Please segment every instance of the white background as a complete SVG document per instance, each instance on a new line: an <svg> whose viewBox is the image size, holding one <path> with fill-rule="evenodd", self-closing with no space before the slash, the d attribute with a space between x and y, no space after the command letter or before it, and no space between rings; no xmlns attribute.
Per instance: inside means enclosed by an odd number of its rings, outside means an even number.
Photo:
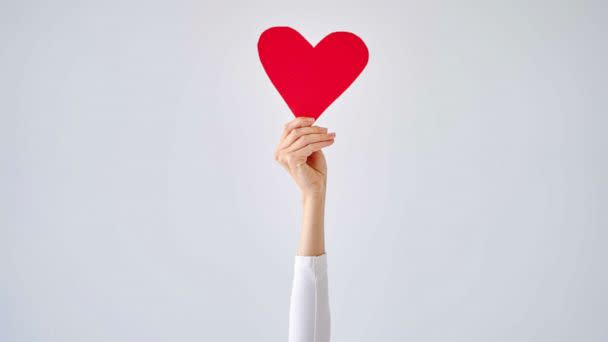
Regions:
<svg viewBox="0 0 608 342"><path fill-rule="evenodd" d="M327 150L329 181L326 226L334 341L608 341L607 206L608 182L606 5L600 1L393 1L206 2L202 1L7 1L0 3L1 224L0 229L0 341L261 341L287 341L288 300L300 218L298 192L287 175L272 159L274 145L291 113L265 75L257 57L256 42L261 31L275 25L292 25L314 44L334 30L349 30L361 36L370 50L370 63L356 82L323 115L318 123L337 132L336 144Z"/></svg>

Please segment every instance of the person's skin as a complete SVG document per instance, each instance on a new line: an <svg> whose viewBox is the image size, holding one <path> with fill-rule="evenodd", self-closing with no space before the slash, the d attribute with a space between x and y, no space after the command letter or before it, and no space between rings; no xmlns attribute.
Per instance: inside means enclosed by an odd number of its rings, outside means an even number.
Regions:
<svg viewBox="0 0 608 342"><path fill-rule="evenodd" d="M286 124L279 143L274 155L276 161L287 170L298 186L301 192L303 209L302 224L297 255L304 256L318 256L325 253L324 232L324 215L327 175L327 166L322 149L334 144L335 133L329 133L327 128L313 126L314 118L299 117Z"/></svg>

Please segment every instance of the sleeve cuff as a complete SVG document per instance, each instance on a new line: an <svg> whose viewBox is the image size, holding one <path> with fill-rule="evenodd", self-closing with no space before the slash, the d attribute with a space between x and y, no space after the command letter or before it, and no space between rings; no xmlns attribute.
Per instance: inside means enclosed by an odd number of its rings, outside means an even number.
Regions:
<svg viewBox="0 0 608 342"><path fill-rule="evenodd" d="M327 268L327 256L325 252L324 254L317 256L303 256L295 255L295 265L310 268L317 272L321 271L325 271Z"/></svg>

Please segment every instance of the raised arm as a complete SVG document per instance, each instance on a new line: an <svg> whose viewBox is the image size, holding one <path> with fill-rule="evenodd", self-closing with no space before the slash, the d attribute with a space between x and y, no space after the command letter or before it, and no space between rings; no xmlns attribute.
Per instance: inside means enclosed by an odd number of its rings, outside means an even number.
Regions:
<svg viewBox="0 0 608 342"><path fill-rule="evenodd" d="M314 118L297 118L286 124L274 157L290 174L300 189L302 202L302 224L297 254L295 257L293 282L290 305L289 334L289 342L328 342L330 338L330 317L327 280L327 266L324 237L324 215L327 175L326 161L321 149L334 143L335 133L329 133L326 128L313 126Z"/></svg>

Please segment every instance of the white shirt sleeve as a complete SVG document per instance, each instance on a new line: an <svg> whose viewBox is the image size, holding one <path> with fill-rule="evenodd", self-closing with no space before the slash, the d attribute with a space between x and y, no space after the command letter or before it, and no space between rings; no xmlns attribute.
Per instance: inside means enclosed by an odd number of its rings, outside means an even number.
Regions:
<svg viewBox="0 0 608 342"><path fill-rule="evenodd" d="M319 256L296 256L295 259L293 283L290 302L289 323L289 342L330 342L330 316L328 292L327 267L326 254Z"/></svg>

